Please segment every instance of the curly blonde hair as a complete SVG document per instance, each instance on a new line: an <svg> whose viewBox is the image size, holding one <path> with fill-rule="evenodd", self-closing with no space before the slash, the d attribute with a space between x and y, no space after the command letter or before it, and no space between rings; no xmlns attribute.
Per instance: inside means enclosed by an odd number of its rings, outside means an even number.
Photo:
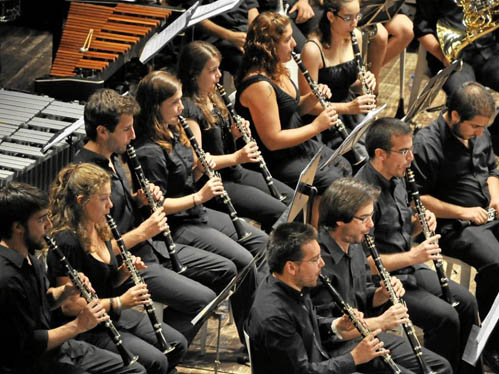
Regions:
<svg viewBox="0 0 499 374"><path fill-rule="evenodd" d="M87 232L83 225L83 221L84 213L83 208L88 202L91 197L96 194L107 184L111 182L111 178L108 172L95 164L87 163L70 164L61 170L51 185L49 195L49 213L53 226L52 234L58 232L68 230L76 234L82 246L86 251L90 251L91 242ZM111 236L110 230L107 224L97 226L98 236L104 240L110 240ZM79 196L83 197L80 204L76 201Z"/></svg>

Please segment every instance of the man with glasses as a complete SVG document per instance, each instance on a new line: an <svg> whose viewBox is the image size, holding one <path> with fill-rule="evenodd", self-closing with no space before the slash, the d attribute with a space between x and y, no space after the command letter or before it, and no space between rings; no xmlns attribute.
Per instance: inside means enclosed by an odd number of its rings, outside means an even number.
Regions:
<svg viewBox="0 0 499 374"><path fill-rule="evenodd" d="M374 206L373 223L373 233L376 246L386 269L401 280L406 290L405 299L412 322L423 329L425 347L445 357L452 365L454 372L471 372L472 368L460 359L473 323L478 324L476 301L469 291L451 281L449 286L452 293L459 304L455 309L441 298L442 293L437 274L423 263L428 261L441 259L440 249L438 243L439 235L434 236L417 245L412 246L412 237L421 233L422 229L418 218L412 211L404 177L414 158L413 151L413 135L409 125L397 119L391 118L381 118L374 122L366 134L366 148L371 160L359 170L356 177L379 188L381 192ZM428 206L426 217L430 230L434 231L436 227L436 218ZM376 272L373 259L369 256L368 261L373 272Z"/></svg>
<svg viewBox="0 0 499 374"><path fill-rule="evenodd" d="M488 210L496 213L499 208L499 174L489 132L487 128L495 114L495 104L490 92L480 84L475 82L469 82L462 85L447 99L447 110L434 122L419 132L415 138L415 165L414 170L416 179L424 205L436 214L441 237L440 242L445 254L460 259L476 268L478 272L476 279L476 292L481 320L485 318L499 290L499 221L494 219L496 214L491 214L492 221L488 222L489 218ZM489 344L484 355L484 362L493 370L499 373L499 332L489 338Z"/></svg>
<svg viewBox="0 0 499 374"><path fill-rule="evenodd" d="M316 317L309 294L309 288L316 286L321 269L324 265L315 229L311 226L299 223L285 223L276 228L270 236L268 244L268 261L271 272L257 290L246 328L250 339L250 350L252 362L252 371L259 374L282 373L296 374L309 373L323 374L330 373L341 373L346 374L355 372L357 366L383 354L382 344L375 336L380 330L375 331L359 342L358 340L346 350L331 357L321 344L321 338L333 341L352 338L359 335L345 316L336 319Z"/></svg>
<svg viewBox="0 0 499 374"><path fill-rule="evenodd" d="M321 255L325 264L321 272L328 276L345 301L363 313L368 327L372 332L376 329L389 330L408 322L407 308L402 304L391 305L386 288L381 286L376 288L373 283L362 246L365 236L373 227L374 204L379 195L379 189L359 180L351 178L341 178L332 183L323 195L320 211L318 240L321 248ZM394 334L380 333L378 337L390 351L390 355L399 367L415 373L421 373L418 361L407 340ZM324 285L319 285L311 290L312 300L318 314L324 317L339 316L328 290ZM423 358L429 367L440 374L451 371L449 361L423 347ZM389 370L381 360L373 360L356 367L359 372L384 372ZM346 342L323 342L329 351L338 353L349 349L357 340ZM398 297L402 297L405 291L399 278L392 277L392 287ZM380 313L381 307L384 312Z"/></svg>

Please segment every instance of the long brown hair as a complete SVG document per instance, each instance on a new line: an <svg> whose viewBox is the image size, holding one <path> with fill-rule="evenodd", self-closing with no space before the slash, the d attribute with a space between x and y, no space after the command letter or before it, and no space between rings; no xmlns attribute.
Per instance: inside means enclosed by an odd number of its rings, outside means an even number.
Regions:
<svg viewBox="0 0 499 374"><path fill-rule="evenodd" d="M289 18L274 12L263 12L255 18L248 30L244 47L245 51L241 68L238 77L238 84L242 82L248 73L250 69L255 68L260 69L267 73L273 80L278 80L281 75L289 75L289 72L283 64L279 62L277 53L279 42L290 22Z"/></svg>
<svg viewBox="0 0 499 374"><path fill-rule="evenodd" d="M91 197L99 192L106 184L111 182L110 174L97 165L89 163L83 163L79 164L70 164L61 170L51 185L49 196L49 212L51 220L53 224L53 233L68 230L72 231L78 238L82 246L86 251L90 251L91 242L87 231L84 226L84 213L83 208L88 202ZM110 240L111 236L110 230L107 224L96 226L99 237L104 240ZM77 200L78 196L84 196L80 205Z"/></svg>
<svg viewBox="0 0 499 374"><path fill-rule="evenodd" d="M325 49L330 48L332 39L331 32L331 24L327 16L327 12L332 12L336 17L338 13L342 8L344 4L355 0L324 0L323 9L323 14L319 22L318 32L321 42L324 46ZM361 1L357 0L355 1Z"/></svg>
<svg viewBox="0 0 499 374"><path fill-rule="evenodd" d="M143 78L139 83L136 94L136 98L141 108L139 115L135 119L135 131L137 136L137 140L147 139L151 139L169 152L172 150L171 138L168 131L168 127L161 114L161 104L166 100L173 96L182 86L178 79L171 74L165 71L153 71ZM172 125L180 136L181 142L185 145L189 147L190 143L180 124L174 124Z"/></svg>
<svg viewBox="0 0 499 374"><path fill-rule="evenodd" d="M182 84L184 96L190 98L201 110L206 121L210 127L216 125L218 119L208 107L205 101L199 96L199 88L197 80L206 64L211 58L215 58L220 62L222 57L218 49L213 45L207 42L198 40L190 43L184 47L179 57L177 71L177 75ZM227 118L228 112L220 97L215 92L209 93L209 98L221 112L223 117Z"/></svg>

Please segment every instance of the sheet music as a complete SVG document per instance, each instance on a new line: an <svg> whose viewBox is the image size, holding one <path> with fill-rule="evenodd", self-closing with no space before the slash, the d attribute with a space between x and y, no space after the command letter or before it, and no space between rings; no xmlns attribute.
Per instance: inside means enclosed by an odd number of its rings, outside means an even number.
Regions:
<svg viewBox="0 0 499 374"><path fill-rule="evenodd" d="M192 26L204 20L225 12L234 8L240 4L243 0L219 0L212 3L200 6L197 8L186 26L188 27Z"/></svg>
<svg viewBox="0 0 499 374"><path fill-rule="evenodd" d="M368 112L363 120L358 124L330 157L324 164L320 166L319 170L322 170L339 157L351 150L358 141L362 135L366 132L371 123L376 119L378 114L384 110L387 106L387 104L383 104L383 105L375 109Z"/></svg>
<svg viewBox="0 0 499 374"><path fill-rule="evenodd" d="M466 362L474 366L475 365L485 346L499 319L499 293L495 298L494 302L481 327L474 325L473 326L464 351L462 359Z"/></svg>
<svg viewBox="0 0 499 374"><path fill-rule="evenodd" d="M199 5L199 0L174 21L163 30L159 33L157 33L147 41L145 45L139 58L142 63L146 62L151 58L162 48L175 36L188 26L189 21L196 9Z"/></svg>

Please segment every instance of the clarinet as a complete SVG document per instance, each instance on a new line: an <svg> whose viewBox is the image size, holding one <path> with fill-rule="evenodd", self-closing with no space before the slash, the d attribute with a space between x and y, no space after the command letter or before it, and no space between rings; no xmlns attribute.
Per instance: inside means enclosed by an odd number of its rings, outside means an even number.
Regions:
<svg viewBox="0 0 499 374"><path fill-rule="evenodd" d="M160 204L156 201L154 199L150 190L148 181L138 160L134 147L130 143L127 147L126 151L137 180L147 199L149 206L153 212L161 208ZM173 270L181 275L188 268L182 264L178 256L175 243L174 242L168 225L166 224L162 233L169 253Z"/></svg>
<svg viewBox="0 0 499 374"><path fill-rule="evenodd" d="M373 237L369 235L365 235L365 243L368 248L387 291L388 291L389 297L393 305L402 304L405 306L405 302L397 296L391 284L391 278L389 273L384 266L381 260L381 258L376 248ZM410 319L409 322L402 325L405 333L408 339L412 349L418 361L421 371L425 374L436 374L436 372L431 369L424 360L420 343L417 338L414 327Z"/></svg>
<svg viewBox="0 0 499 374"><path fill-rule="evenodd" d="M373 95L372 89L367 85L366 78L366 69L363 63L362 58L359 47L357 38L354 31L352 31L351 34L352 47L357 65L358 69L358 72L362 88L362 93L365 95Z"/></svg>
<svg viewBox="0 0 499 374"><path fill-rule="evenodd" d="M220 178L220 174L215 171L210 167L206 158L206 154L202 148L200 147L184 117L179 115L178 118L196 154L204 169L206 174L210 179L216 177ZM238 237L238 242L242 243L248 239L251 235L251 233L246 231L237 213L227 192L224 190L221 197L223 202L227 208Z"/></svg>
<svg viewBox="0 0 499 374"><path fill-rule="evenodd" d="M89 290L85 284L81 280L78 273L71 265L52 237L45 235L44 238L48 245L50 250L54 252L58 258L64 265L71 281L80 292L85 301L89 303L93 300L99 298L96 294ZM115 344L125 366L130 366L138 360L139 356L133 356L131 352L124 346L120 334L112 321L108 318L104 323L109 336Z"/></svg>
<svg viewBox="0 0 499 374"><path fill-rule="evenodd" d="M291 54L294 60L307 81L312 91L319 101L321 105L324 109L328 108L329 104L320 92L317 84L312 78L310 74L305 66L302 61L300 55L293 51L292 50ZM340 135L343 140L345 140L349 134L343 122L338 118L334 126ZM353 155L355 160L354 165L359 165L365 162L365 158L361 156L352 148Z"/></svg>
<svg viewBox="0 0 499 374"><path fill-rule="evenodd" d="M409 167L407 170L407 186L415 205L418 217L422 226L424 236L426 240L436 234L431 231L426 220L425 211L425 207L423 206L415 180L414 173ZM443 267L443 262L440 258L433 261L438 277L441 286L443 298L454 307L455 307L460 303L454 299L449 287L449 280L445 274Z"/></svg>
<svg viewBox="0 0 499 374"><path fill-rule="evenodd" d="M363 338L367 337L371 332L358 318L355 314L354 309L350 305L346 303L338 292L331 283L330 278L320 273L319 276L320 279L330 293L335 304L341 309L342 313L346 315L350 320L356 329L359 331ZM394 374L400 374L401 370L393 360L389 353L385 353L382 357L384 361L390 368Z"/></svg>
<svg viewBox="0 0 499 374"><path fill-rule="evenodd" d="M145 284L145 282L133 263L131 252L126 247L115 222L111 215L107 213L106 219L113 235L120 249L120 252L123 262L128 269L135 285ZM157 319L154 306L150 297L144 305L144 308L149 318L158 342L159 348L165 355L174 350L174 347L169 344L163 335L161 323Z"/></svg>
<svg viewBox="0 0 499 374"><path fill-rule="evenodd" d="M228 110L232 119L240 132L242 137L246 144L255 140L248 134L248 133L246 128L243 123L243 118L236 113L234 107L227 94L224 88L220 83L216 83L216 87ZM258 161L260 170L267 185L272 196L280 201L285 201L286 196L281 194L278 190L274 184L273 178L261 154Z"/></svg>

